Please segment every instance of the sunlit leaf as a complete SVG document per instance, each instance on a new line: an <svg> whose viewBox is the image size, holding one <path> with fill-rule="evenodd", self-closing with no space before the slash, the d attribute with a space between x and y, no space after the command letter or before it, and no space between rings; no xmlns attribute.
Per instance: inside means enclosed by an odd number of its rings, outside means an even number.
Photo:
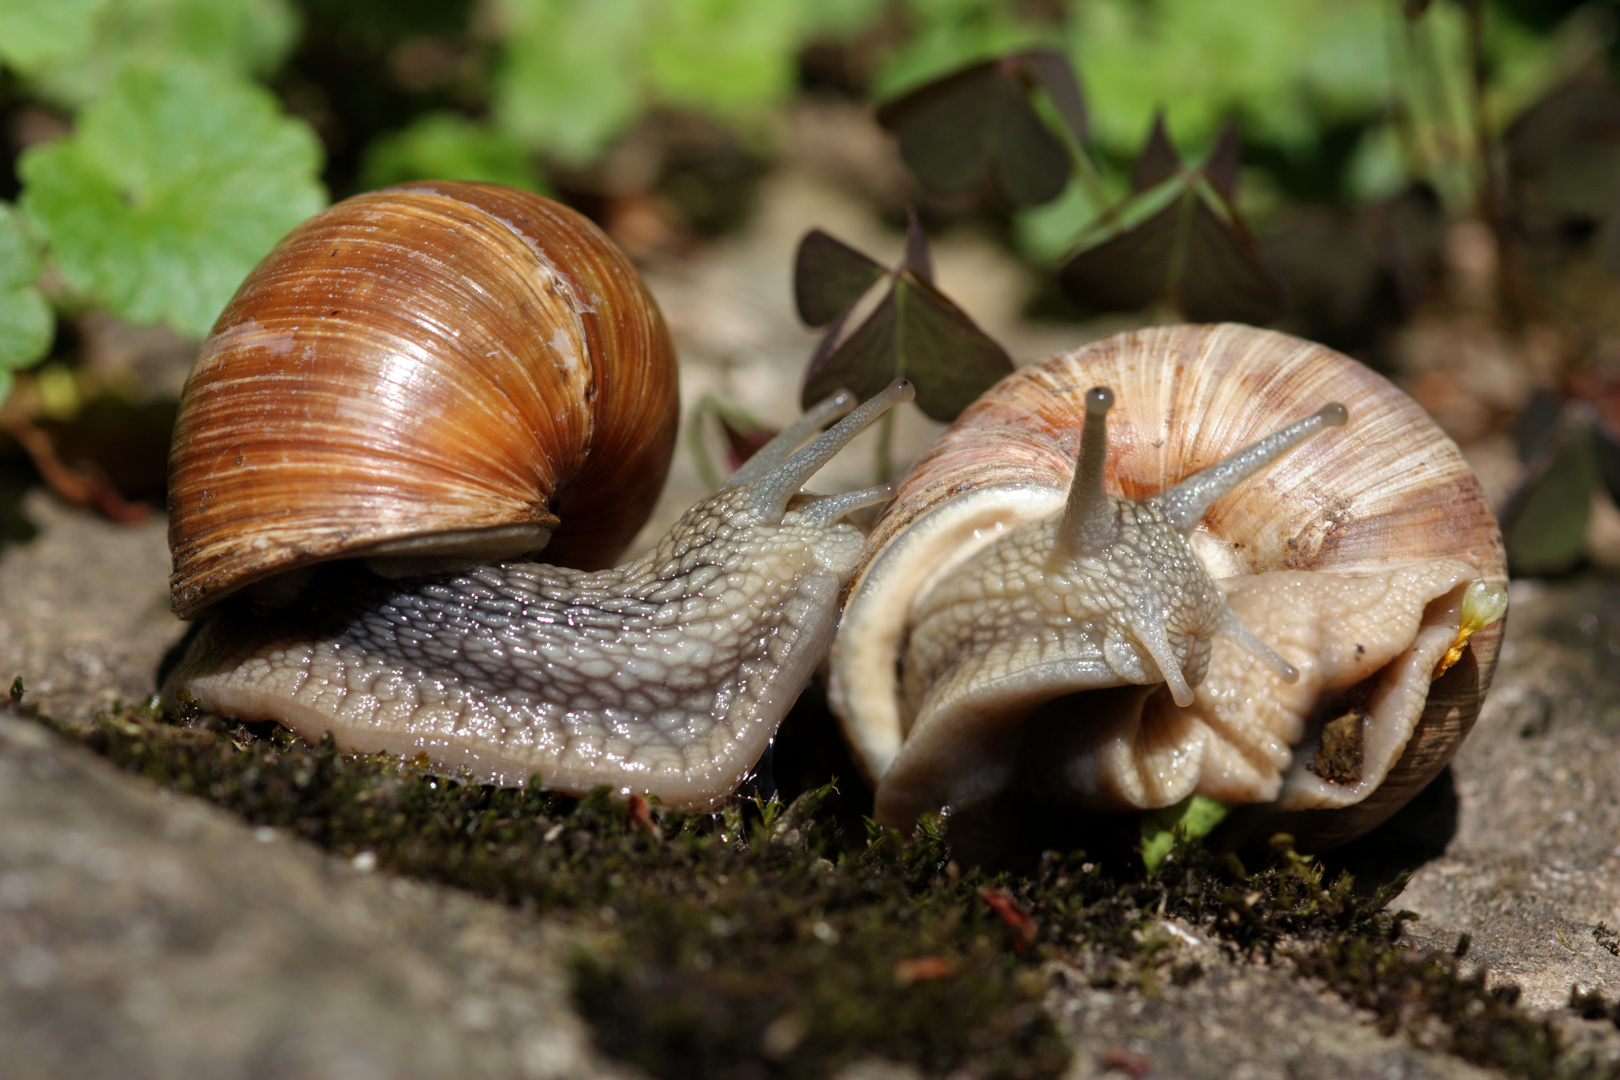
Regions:
<svg viewBox="0 0 1620 1080"><path fill-rule="evenodd" d="M1080 251L1060 269L1059 279L1064 292L1086 307L1098 310L1132 310L1145 307L1168 292L1172 262L1184 206L1179 198L1136 226L1122 230Z"/></svg>
<svg viewBox="0 0 1620 1080"><path fill-rule="evenodd" d="M1591 427L1585 426L1570 432L1558 449L1544 456L1541 468L1530 476L1512 498L1503 517L1503 530L1511 571L1516 575L1540 575L1561 573L1575 567L1584 551L1593 491L1599 480L1597 456Z"/></svg>
<svg viewBox="0 0 1620 1080"><path fill-rule="evenodd" d="M318 211L326 202L318 176L321 148L307 124L283 116L274 97L255 84L179 62L160 70L130 69L104 96L81 113L73 135L25 151L18 163L24 186L21 205L49 240L55 264L66 284L135 323L165 321L184 334L202 336L251 267L294 225Z"/></svg>
<svg viewBox="0 0 1620 1080"><path fill-rule="evenodd" d="M898 372L917 382L916 404L925 415L942 422L953 420L988 388L1014 369L1006 350L982 331L968 316L933 285L907 274L897 281L894 292L899 310Z"/></svg>
<svg viewBox="0 0 1620 1080"><path fill-rule="evenodd" d="M1281 313L1286 294L1232 200L1238 166L1236 129L1228 128L1201 169L1182 166L1160 119L1155 123L1133 171L1133 195L1103 214L1098 225L1082 238L1079 251L1061 268L1059 279L1064 291L1081 305L1098 310L1131 310L1168 300L1190 320L1266 323Z"/></svg>
<svg viewBox="0 0 1620 1080"><path fill-rule="evenodd" d="M898 373L916 383L916 404L931 418L948 422L993 383L1013 369L1007 353L933 284L926 238L915 216L911 215L905 256L899 267L889 271L865 255L816 230L801 243L794 288L802 317L813 326L812 317L830 324L808 363L801 399L806 408L839 389L848 389L863 400L883 389ZM846 334L844 329L859 309L861 298L886 278L886 289L870 312ZM808 297L804 277L811 272L822 276ZM834 298L845 298L841 309L834 309Z"/></svg>
<svg viewBox="0 0 1620 1080"><path fill-rule="evenodd" d="M883 105L878 112L879 121L897 134L902 157L917 176L930 187L947 192L962 191L990 172L1008 201L1015 207L1038 205L1059 196L1072 170L1069 152L1031 105L1030 92L1042 89L1077 143L1083 145L1087 128L1084 102L1067 58L1055 50L1039 50L972 64L927 84Z"/></svg>
<svg viewBox="0 0 1620 1080"><path fill-rule="evenodd" d="M891 287L871 314L845 338L809 368L801 395L801 405L805 408L840 389L847 389L864 401L888 385L899 369L899 312L895 292Z"/></svg>
<svg viewBox="0 0 1620 1080"><path fill-rule="evenodd" d="M809 326L819 328L829 324L853 304L884 276L886 270L880 263L818 229L813 229L801 240L795 256L794 279L794 296L799 317Z"/></svg>
<svg viewBox="0 0 1620 1080"><path fill-rule="evenodd" d="M1233 321L1262 324L1279 316L1285 303L1284 288L1264 261L1258 247L1247 231L1217 216L1202 198L1193 197L1185 238L1185 259L1179 278L1172 282L1171 290L1183 315L1195 322Z"/></svg>

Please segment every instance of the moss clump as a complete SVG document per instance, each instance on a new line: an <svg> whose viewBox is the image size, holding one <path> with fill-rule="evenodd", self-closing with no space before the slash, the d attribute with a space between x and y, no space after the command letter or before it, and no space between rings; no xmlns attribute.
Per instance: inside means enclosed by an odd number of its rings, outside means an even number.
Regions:
<svg viewBox="0 0 1620 1080"><path fill-rule="evenodd" d="M695 815L609 798L604 790L578 801L531 788L503 789L432 777L391 759L343 756L328 740L312 748L272 725L231 725L207 716L176 725L140 709L104 716L82 741L128 769L233 809L255 824L278 826L345 855L372 852L381 868L464 887L533 910L573 919L594 934L574 961L578 1000L604 1048L662 1077L823 1076L856 1057L875 1055L917 1063L933 1074L965 1069L980 1077L1040 1078L1060 1075L1070 1055L1040 1003L1047 985L1016 931L978 895L988 882L956 870L936 829L905 842L881 830L848 840L823 802L831 787L800 797L788 808L775 801L735 804L719 815Z"/></svg>
<svg viewBox="0 0 1620 1080"><path fill-rule="evenodd" d="M253 823L280 827L343 854L373 853L380 867L454 885L576 923L590 944L574 957L577 1000L605 1050L664 1077L820 1077L855 1059L873 1055L915 1063L929 1073L1038 1079L1062 1073L1069 1053L1041 1004L1047 988L1042 961L1066 959L1098 985L1135 992L1201 977L1154 928L1166 916L1200 927L1235 956L1285 960L1375 1013L1383 1030L1525 1078L1604 1074L1562 1043L1554 1026L1517 1008L1512 992L1489 990L1454 957L1409 951L1398 941L1405 916L1384 910L1403 882L1369 893L1278 839L1268 865L1252 874L1235 859L1177 847L1157 868L1048 851L1022 873L991 875L957 865L937 820L926 820L906 839L869 823L850 832L829 785L793 800L739 802L717 815L691 815L597 793L578 801L530 788L501 789L429 776L391 759L344 756L328 742L310 747L272 725L234 725L201 715L170 723L147 709L105 715L89 734L65 730L126 768L233 809Z"/></svg>

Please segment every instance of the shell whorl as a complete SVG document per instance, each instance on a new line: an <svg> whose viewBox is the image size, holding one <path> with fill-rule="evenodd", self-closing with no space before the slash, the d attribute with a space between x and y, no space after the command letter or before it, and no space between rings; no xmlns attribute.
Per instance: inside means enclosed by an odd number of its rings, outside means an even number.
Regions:
<svg viewBox="0 0 1620 1080"><path fill-rule="evenodd" d="M205 343L184 394L170 457L171 590L176 613L191 618L243 587L303 565L351 555L394 553L513 557L546 548L548 561L590 567L608 565L639 528L657 496L673 449L677 411L674 349L658 309L625 257L584 217L541 196L488 184L422 183L362 195L342 202L293 231L243 284Z"/></svg>
<svg viewBox="0 0 1620 1080"><path fill-rule="evenodd" d="M853 583L831 666L830 697L862 765L879 785L880 817L885 800L881 780L899 756L912 722L894 659L902 655L914 603L1016 526L1060 513L1076 460L1087 389L1108 385L1120 404L1112 413L1105 486L1114 497L1138 499L1154 495L1328 401L1343 403L1351 425L1311 439L1210 507L1190 540L1216 578L1276 571L1322 571L1346 575L1385 573L1424 560L1457 560L1493 583L1507 580L1499 532L1478 483L1454 445L1415 403L1371 370L1331 350L1279 333L1233 325L1164 327L1118 335L1026 367L986 392L919 461L876 526ZM1494 664L1502 628L1498 622L1475 635L1469 662L1433 684L1415 731L1385 782L1354 813L1306 811L1307 818L1340 816L1333 825L1299 818L1293 824L1333 843L1335 830L1365 831L1434 777L1474 721ZM859 655L890 658L861 665Z"/></svg>

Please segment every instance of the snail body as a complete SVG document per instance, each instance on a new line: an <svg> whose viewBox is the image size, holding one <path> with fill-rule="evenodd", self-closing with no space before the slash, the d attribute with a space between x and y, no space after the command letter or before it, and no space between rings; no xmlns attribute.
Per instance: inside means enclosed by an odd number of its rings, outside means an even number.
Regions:
<svg viewBox="0 0 1620 1080"><path fill-rule="evenodd" d="M1410 399L1356 361L1287 335L1230 325L1160 328L1117 336L1020 370L987 393L922 457L873 531L832 650L830 697L858 759L877 785L876 816L903 828L926 810L975 804L1007 792L1109 812L1168 806L1196 792L1228 802L1263 803L1311 844L1328 845L1370 828L1434 777L1473 722L1493 670L1501 623L1477 627L1473 597L1506 581L1495 517L1455 447ZM1085 402L1101 386L1116 398L1104 447ZM1061 536L1081 519L1099 523L1083 557ZM1300 433L1301 416L1333 401L1348 413L1323 407L1308 438ZM1291 444L1283 456L1268 452L1254 453L1275 437ZM1120 578L1137 594L1121 606Z"/></svg>
<svg viewBox="0 0 1620 1080"><path fill-rule="evenodd" d="M825 651L864 537L841 517L889 496L888 486L823 498L801 493L802 484L864 426L912 392L899 382L801 448L819 426L854 407L848 394L831 399L766 447L718 493L691 509L650 552L618 568L600 569L638 528L661 484L675 432L675 360L661 316L629 264L590 223L545 198L491 185L412 185L350 199L300 227L249 277L205 344L183 400L171 456L172 593L177 614L210 614L165 682L164 699L247 720L271 720L358 752L388 751L503 785L529 781L576 794L601 784L693 808L713 806L745 778Z"/></svg>

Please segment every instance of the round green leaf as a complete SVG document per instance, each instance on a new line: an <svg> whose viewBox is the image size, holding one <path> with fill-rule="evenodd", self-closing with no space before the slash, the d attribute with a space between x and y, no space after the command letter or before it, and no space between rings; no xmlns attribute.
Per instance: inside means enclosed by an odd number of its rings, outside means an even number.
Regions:
<svg viewBox="0 0 1620 1080"><path fill-rule="evenodd" d="M54 317L49 305L34 285L42 269L40 260L24 235L10 207L0 203L0 402L9 394L12 370L29 364L45 355L51 343L54 329Z"/></svg>
<svg viewBox="0 0 1620 1080"><path fill-rule="evenodd" d="M306 124L282 116L273 97L258 86L197 67L176 64L159 71L131 68L114 83L108 94L83 112L74 135L25 151L18 164L25 185L21 206L43 229L64 282L135 323L165 321L182 333L201 337L247 272L291 227L321 209L326 199L317 177L321 151Z"/></svg>

